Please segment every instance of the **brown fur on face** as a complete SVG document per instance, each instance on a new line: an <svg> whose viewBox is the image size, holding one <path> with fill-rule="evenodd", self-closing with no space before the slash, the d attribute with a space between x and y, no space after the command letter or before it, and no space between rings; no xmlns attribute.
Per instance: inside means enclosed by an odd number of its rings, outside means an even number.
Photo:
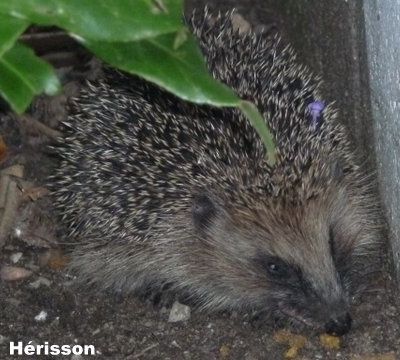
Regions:
<svg viewBox="0 0 400 360"><path fill-rule="evenodd" d="M182 241L182 235L172 232L172 237L177 239L176 244L172 238L159 256L165 256L164 250L168 252L173 251L170 257L179 271L168 273L171 280L176 276L176 284L182 283L182 288L188 287L203 307L212 309L237 307L270 311L277 310L295 317L304 322L320 326L336 312L349 308L351 296L358 290L354 277L362 275L363 267L357 268L355 264L367 261L379 238L378 227L370 222L369 200L363 193L358 196L341 182L331 186L319 195L295 204L283 202L279 199L252 202L251 206L236 206L207 194L209 201L215 204L212 217L207 219L206 228L198 229L196 225L199 219L193 222L193 232ZM277 261L282 262L288 269L289 274L275 277L268 273L268 266ZM189 217L181 221L186 223L192 221ZM375 265L371 262L369 270Z"/></svg>

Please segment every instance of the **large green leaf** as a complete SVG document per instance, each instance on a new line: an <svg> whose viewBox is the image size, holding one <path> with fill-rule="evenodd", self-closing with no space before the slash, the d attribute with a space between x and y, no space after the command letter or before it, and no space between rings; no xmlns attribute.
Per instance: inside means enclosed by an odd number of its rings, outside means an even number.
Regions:
<svg viewBox="0 0 400 360"><path fill-rule="evenodd" d="M273 165L276 161L275 144L274 139L265 122L265 121L254 104L250 102L242 100L238 106L241 110L246 116L261 138L264 144L267 154L268 164Z"/></svg>
<svg viewBox="0 0 400 360"><path fill-rule="evenodd" d="M3 54L3 53L12 47L20 35L27 27L29 23L28 21L11 17L6 15L0 14L0 58Z"/></svg>
<svg viewBox="0 0 400 360"><path fill-rule="evenodd" d="M3 54L0 60L0 93L10 104L14 111L18 112L22 112L28 107L34 96L44 92L50 95L54 95L60 88L60 83L51 66L39 58L35 56L32 50L17 42L13 47Z"/></svg>
<svg viewBox="0 0 400 360"><path fill-rule="evenodd" d="M42 25L57 25L78 36L94 40L117 41L134 41L176 31L183 27L182 18L182 0L2 0L0 4L0 13L27 20Z"/></svg>
<svg viewBox="0 0 400 360"><path fill-rule="evenodd" d="M11 48L16 39L30 22L45 25L54 25L64 28L105 61L123 70L143 77L174 93L185 100L219 106L238 106L255 127L265 143L272 163L274 146L272 137L263 119L258 113L255 107L246 102L242 102L228 87L215 81L209 74L195 40L187 31L181 21L182 9L182 0L17 0L0 1L0 50L5 54L0 59L0 93L11 105L15 111L22 112L29 104L33 96L44 91L50 95L59 88L59 83L52 70L48 65L36 57L33 52L18 44Z"/></svg>
<svg viewBox="0 0 400 360"><path fill-rule="evenodd" d="M137 42L121 43L91 42L83 43L100 57L112 65L131 73L136 74L174 93L182 98L193 102L210 104L222 106L235 106L239 104L239 100L232 90L224 85L217 82L210 76L196 43L192 36L188 34L186 40L176 49L176 34L168 34Z"/></svg>

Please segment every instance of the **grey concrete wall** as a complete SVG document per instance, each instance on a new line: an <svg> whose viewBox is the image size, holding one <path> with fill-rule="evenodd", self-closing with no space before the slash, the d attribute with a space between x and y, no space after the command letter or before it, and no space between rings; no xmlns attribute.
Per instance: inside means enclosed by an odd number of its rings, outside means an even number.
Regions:
<svg viewBox="0 0 400 360"><path fill-rule="evenodd" d="M397 270L398 277L400 281L400 0L365 0L364 4L366 39L370 83L370 89L377 159L377 164L380 190L387 216L394 259L394 263Z"/></svg>

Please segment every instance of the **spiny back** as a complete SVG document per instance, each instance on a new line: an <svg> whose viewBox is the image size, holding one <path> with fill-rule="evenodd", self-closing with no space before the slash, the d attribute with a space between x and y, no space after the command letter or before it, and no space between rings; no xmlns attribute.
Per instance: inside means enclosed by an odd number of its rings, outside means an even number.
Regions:
<svg viewBox="0 0 400 360"><path fill-rule="evenodd" d="M190 198L196 189L209 187L227 197L239 192L236 201L251 202L254 197L267 194L299 200L310 197L324 188L331 178L331 165L340 160L342 171L347 173L356 170L343 130L335 119L334 112L329 105L315 120L309 108L310 104L322 100L318 91L318 79L314 79L304 67L296 64L294 52L288 47L283 48L278 38L268 38L252 33L240 34L233 28L230 15L213 18L206 12L199 17L192 17L190 24L199 41L212 75L234 89L240 97L252 101L258 106L274 135L277 145L278 162L273 172L267 164L265 150L260 139L245 117L236 109L219 109L187 103L149 83L113 70L105 69L104 78L90 83L71 104L71 114L65 126L66 139L59 152L65 158L58 172L57 195L62 213L72 221L71 228L80 233L91 230L95 224L106 233L109 228L122 229L129 225L145 234L163 212L178 211L182 203L176 200ZM118 216L118 220L104 226L104 216Z"/></svg>

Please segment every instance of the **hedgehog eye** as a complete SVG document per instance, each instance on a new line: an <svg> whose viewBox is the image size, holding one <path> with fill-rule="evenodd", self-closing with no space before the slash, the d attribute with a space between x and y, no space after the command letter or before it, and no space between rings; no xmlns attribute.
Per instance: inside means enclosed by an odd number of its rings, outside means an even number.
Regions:
<svg viewBox="0 0 400 360"><path fill-rule="evenodd" d="M267 270L268 274L274 277L280 277L278 278L287 277L289 273L287 265L284 264L279 262L272 262L272 261L267 263Z"/></svg>
<svg viewBox="0 0 400 360"><path fill-rule="evenodd" d="M262 266L265 270L269 276L278 279L287 279L291 277L295 273L291 266L286 263L286 262L282 260L277 257L264 256L258 259L258 261Z"/></svg>

